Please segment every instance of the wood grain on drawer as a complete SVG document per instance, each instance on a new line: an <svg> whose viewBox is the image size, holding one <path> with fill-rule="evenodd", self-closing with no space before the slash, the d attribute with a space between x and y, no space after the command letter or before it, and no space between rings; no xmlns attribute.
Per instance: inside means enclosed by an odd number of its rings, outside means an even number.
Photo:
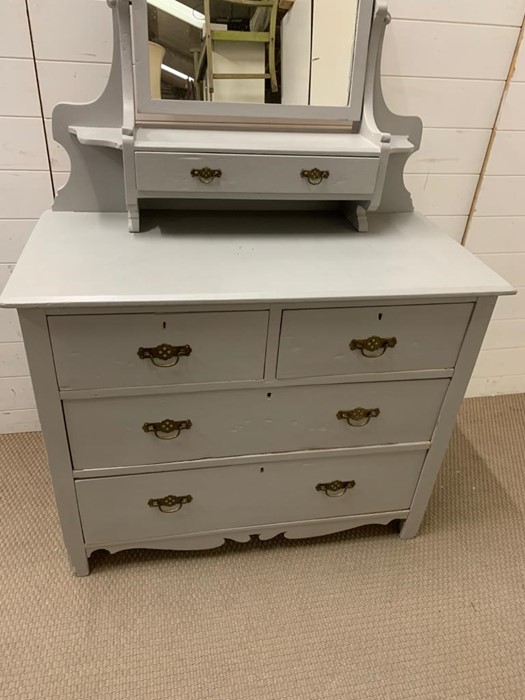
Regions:
<svg viewBox="0 0 525 700"><path fill-rule="evenodd" d="M63 401L74 469L142 465L238 455L427 441L431 439L440 408L449 383L448 379L429 380L405 381L277 388L270 392L260 389L203 392L199 393L87 399ZM177 421L191 421L191 429L182 429L175 439L160 439L174 434L144 432L144 423L157 423L166 419ZM362 427L353 427L337 413L358 408L379 409L380 413Z"/></svg>
<svg viewBox="0 0 525 700"><path fill-rule="evenodd" d="M59 385L63 389L79 389L145 386L263 378L268 319L268 311L245 311L239 312L140 314L58 316L48 319ZM190 354L181 356L175 365L168 367L159 367L148 357L140 359L139 348L156 348L164 344L179 347L190 346ZM158 365L176 362L176 356L166 360L154 357Z"/></svg>
<svg viewBox="0 0 525 700"><path fill-rule="evenodd" d="M378 158L364 157L273 156L206 154L191 155L187 154L155 152L138 152L136 156L137 189L141 192L173 193L179 197L189 193L215 197L223 193L253 194L304 195L319 197L330 195L369 195L374 192L379 163ZM301 176L301 171L315 169L329 172L329 176L317 184L310 184L307 178ZM192 170L204 168L221 171L221 176L205 183L192 174Z"/></svg>
<svg viewBox="0 0 525 700"><path fill-rule="evenodd" d="M455 365L473 307L471 303L453 304L348 308L332 308L309 310L288 310L283 313L277 376L283 378L353 374L358 373L451 368ZM379 348L370 350L366 345L362 351L359 343L374 337L379 338Z"/></svg>
<svg viewBox="0 0 525 700"><path fill-rule="evenodd" d="M184 470L154 474L86 479L75 482L85 540L89 544L129 541L229 528L402 510L410 507L424 458L422 451L401 453L270 463L192 470ZM174 512L161 512L158 506L148 503L167 496L190 497L185 504L175 503L171 508L181 508ZM340 496L328 496L326 492L315 488L320 484L331 484L335 481L346 482L347 490Z"/></svg>

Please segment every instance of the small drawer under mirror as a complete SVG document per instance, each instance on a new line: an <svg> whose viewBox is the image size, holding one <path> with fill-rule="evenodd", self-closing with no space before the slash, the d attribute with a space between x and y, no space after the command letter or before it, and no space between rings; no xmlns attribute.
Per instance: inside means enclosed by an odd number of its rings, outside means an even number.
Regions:
<svg viewBox="0 0 525 700"><path fill-rule="evenodd" d="M240 195L270 195L274 198L285 195L312 198L348 198L348 192L353 192L356 199L370 197L374 191L379 168L379 157L268 156L241 154L186 154L162 152L139 152L135 155L138 196L166 194L171 197L175 191L180 196L216 197L223 194Z"/></svg>

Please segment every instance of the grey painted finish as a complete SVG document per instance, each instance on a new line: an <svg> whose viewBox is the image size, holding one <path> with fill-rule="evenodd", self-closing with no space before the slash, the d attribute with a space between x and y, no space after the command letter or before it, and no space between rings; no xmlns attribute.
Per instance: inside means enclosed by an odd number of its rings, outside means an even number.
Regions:
<svg viewBox="0 0 525 700"><path fill-rule="evenodd" d="M81 523L75 493L72 468L62 409L58 395L51 347L48 334L45 313L40 310L21 310L19 315L38 411L43 433L63 538L68 554L71 567L74 573L80 576L89 574L89 566L85 551ZM38 503L33 506L38 509Z"/></svg>
<svg viewBox="0 0 525 700"><path fill-rule="evenodd" d="M212 313L190 313L115 315L59 316L48 319L60 389L89 389L119 387L164 386L202 382L223 382L237 380L263 378L269 313L265 311L219 312ZM162 344L191 347L191 355L181 357L174 367L158 367L149 358L141 359L138 354L139 348L154 348Z"/></svg>
<svg viewBox="0 0 525 700"><path fill-rule="evenodd" d="M159 125L155 127L137 127L135 146L135 151L163 151L192 154L206 152L211 153L273 155L290 155L314 157L319 156L354 156L379 158L381 151L380 146L361 135L347 132L301 131L292 132L251 130L247 131L238 131L233 125L220 131L220 135L214 129L174 129ZM112 134L94 134L90 137L94 139L104 137L110 141Z"/></svg>
<svg viewBox="0 0 525 700"><path fill-rule="evenodd" d="M69 132L76 136L81 145L100 146L122 150L122 129L114 127L100 127L78 126L69 126Z"/></svg>
<svg viewBox="0 0 525 700"><path fill-rule="evenodd" d="M179 550L200 550L216 548L222 546L227 540L243 543L249 542L252 537L257 537L262 541L269 540L281 534L287 539L298 539L322 536L366 525L377 524L387 525L393 521L406 519L409 511L405 510L344 517L335 517L295 522L276 523L253 527L240 528L188 535L173 536L166 538L143 539L123 542L104 542L103 544L87 545L85 551L89 554L99 549L103 549L112 553L132 548L141 548Z"/></svg>
<svg viewBox="0 0 525 700"><path fill-rule="evenodd" d="M407 509L410 505L422 464L422 454L411 453L299 462L260 464L137 476L112 477L75 482L86 542L90 544L194 533L219 529L261 525L282 522L336 517ZM174 513L163 513L147 504L150 499L157 499L168 495L183 496L191 495L193 500ZM315 488L317 484L336 481L356 481L355 486L339 497L330 497Z"/></svg>
<svg viewBox="0 0 525 700"><path fill-rule="evenodd" d="M496 301L496 297L480 299L477 303L458 360L453 378L441 409L436 430L431 447L427 455L409 515L399 535L404 539L409 539L417 535L420 526L454 427L458 411L464 396L490 321Z"/></svg>
<svg viewBox="0 0 525 700"><path fill-rule="evenodd" d="M257 397L258 403L255 407L266 406L282 395L286 399L276 412L258 413L257 419L279 421L280 415L289 420L291 416L300 415L301 423L298 429L279 426L275 434L265 426L262 430L271 444L271 449L287 449L289 445L279 443L283 434L302 437L310 419L314 434L326 415L318 409L328 405L333 412L332 398L347 389L364 405L364 399L374 397L373 390L382 401L393 389L402 388L396 398L404 407L399 411L380 414L386 421L388 430L392 429L395 441L402 439L403 432L411 422L407 417L412 409L418 420L426 412L428 423L427 442L410 444L405 448L406 453L418 458L419 467L414 482L418 484L410 506L383 506L389 511L370 514L370 506L363 505L361 500L354 499L361 512L369 511L366 515L344 517L311 513L285 516L286 522L275 524L282 517L275 513L265 524L254 523L252 518L245 527L235 527L224 521L212 532L190 530L186 533L152 537L146 530L134 537L119 541L117 535L84 547L77 506L73 492L73 476L56 381L53 375L53 357L43 311L23 311L22 316L34 317L38 322L38 334L23 325L32 372L36 378L35 385L40 412L47 411L47 420L43 422L45 436L58 460L50 462L65 539L73 568L80 576L88 573L86 554L100 546L106 547L112 551L132 546L163 547L186 549L220 546L226 537L245 542L253 533L267 539L283 532L289 537L302 537L318 535L358 526L367 522L388 522L395 518L407 520L400 536L409 537L416 534L449 438L457 409L464 392L492 310L495 299L490 297L478 301L464 340L449 390L445 393L449 379L395 381L396 373L375 374L384 381L344 384L345 376L335 374L331 379L342 384L286 387L286 380L274 380L259 390L247 389L235 390L236 382L228 382L212 391L191 392L191 383L179 386L185 387L181 394L173 395L130 396L119 399L94 399L87 401L80 399L65 402L66 413L76 406L92 406L85 421L80 410L77 434L70 436L73 450L81 443L83 447L89 442L107 442L116 461L125 462L121 458L129 448L126 437L116 431L108 435L115 425L110 422L120 415L120 407L124 406L122 415L127 417L130 404L140 406L146 398L150 405L158 406L159 401L181 401L186 405L200 398L206 411L215 420L238 410L239 401L242 410L246 404L237 397ZM216 473L225 470L255 470L262 467L276 470L301 465L300 474L304 473L304 465L310 464L312 469L320 463L361 464L365 458L375 465L386 456L399 458L405 454L402 445L381 445L381 440L390 441L384 430L373 434L368 428L373 428L373 422L366 428L347 428L348 431L368 431L364 445L360 448L334 450L334 440L330 436L326 451L289 454L280 452L270 455L246 455L246 447L238 457L218 457L217 448L213 446L213 454L209 460L172 462L173 455L150 466L152 461L135 459L136 449L130 449L132 465L125 476L113 477L117 463L112 463L112 469L85 470L77 482L108 484L110 480L131 479L134 485L147 478L185 474L189 477L193 474ZM300 311L301 304L272 306L273 321L270 325L273 347L277 345L280 313L283 309L288 313ZM399 473L394 471L375 480L369 495L379 498L392 491L387 479L394 476L398 484ZM412 306L395 306L395 297L387 296L380 308L401 314ZM456 322L458 309L468 308L470 304L431 305L435 308L444 307ZM432 388L441 385L439 400L431 416ZM268 355L267 375L271 376L275 365L276 355L275 350ZM60 314L49 318L49 325L63 321L67 324L71 319L68 315ZM425 411L411 392L416 387L421 387ZM412 297L417 309L426 310L422 302L429 302L428 297ZM255 435L248 440L249 448L260 449L256 444L260 436ZM323 311L320 301L312 302L316 314ZM248 311L241 313L267 315L267 309L263 308L258 311ZM94 315L88 314L78 319L80 327ZM350 310L367 313L370 307L365 306ZM303 398L312 391L316 393L315 401ZM132 314L122 314L128 323L136 317ZM213 305L200 307L208 309L201 316L212 313ZM293 500L293 508L299 508L303 500ZM140 415L135 438L145 417ZM91 433L95 419L102 424ZM217 404L217 410L209 403L212 395ZM221 406L217 400L227 396L227 401ZM348 309L340 306L337 312L348 313ZM111 405L117 407L108 412L103 406ZM428 456L425 460L423 453L429 446L431 440ZM111 319L112 313L96 315ZM171 391L169 387L160 387L157 391ZM239 304L235 313L240 313L244 306ZM289 392L297 392L289 402ZM307 310L310 302L306 299L303 304ZM151 434L141 433L144 438L152 438ZM149 307L142 299L142 310ZM361 388L365 388L367 393L357 393ZM237 425L242 425L239 411ZM290 380L299 384L305 379ZM250 417L245 409L242 418ZM318 399L318 392L324 395L322 400ZM155 470L155 474L147 474L147 470ZM424 458L424 465L420 476L420 468ZM346 495L357 495L356 490ZM143 390L135 387L134 392Z"/></svg>
<svg viewBox="0 0 525 700"><path fill-rule="evenodd" d="M249 212L226 213L198 212L154 222L143 234L129 235L126 215L47 212L36 227L0 299L2 306L71 307L151 306L274 302L310 304L324 301L377 302L426 298L440 299L515 293L511 286L470 253L417 213L369 216L370 234L348 233L347 221L331 214L268 213L255 216Z"/></svg>
<svg viewBox="0 0 525 700"><path fill-rule="evenodd" d="M126 212L123 161L122 152L111 148L83 146L74 135L69 132L70 125L93 127L117 127L122 130L123 122L123 86L120 55L120 34L117 7L113 11L113 39L114 43L112 67L106 88L100 98L91 104L60 104L53 110L53 137L67 152L71 162L71 175L68 181L58 194L53 207L54 211L115 212ZM108 22L111 14L108 9Z"/></svg>
<svg viewBox="0 0 525 700"><path fill-rule="evenodd" d="M382 444L426 441L432 437L436 420L449 383L447 379L419 381L277 388L269 392L265 390L220 391L199 393L68 401L63 401L73 462L76 469L147 464L211 457ZM142 430L143 424L165 420L191 420L193 426L172 440L164 440ZM363 427L354 427L337 418L337 413L359 407L378 409L382 412Z"/></svg>
<svg viewBox="0 0 525 700"><path fill-rule="evenodd" d="M128 216L129 231L138 231L140 226L140 218L134 159L135 116L136 112L134 83L132 70L128 68L133 61L133 50L131 32L131 21L128 2L118 2L118 17L120 36L120 45L122 72L123 106L122 143L126 205Z"/></svg>
<svg viewBox="0 0 525 700"><path fill-rule="evenodd" d="M439 370L427 370L396 372L383 372L349 375L332 375L286 379L277 379L271 378L260 380L251 380L181 384L170 384L154 386L122 387L95 389L63 390L59 391L61 399L70 400L132 396L146 396L178 393L182 394L215 391L222 391L226 389L258 389L263 388L269 391L276 387L295 386L315 386L321 384L344 384L372 382L390 382L404 380L437 379L449 378L453 376L454 369L443 369ZM267 358L272 351L271 341L269 339Z"/></svg>
<svg viewBox="0 0 525 700"><path fill-rule="evenodd" d="M342 197L351 192L356 197L366 198L374 192L378 169L378 157L348 157L252 155L231 155L212 153L190 154L155 152L138 152L135 157L136 165L137 188L141 193L154 192L166 192L175 197L183 197L189 193L197 193L204 198L211 197L220 197L225 193L257 196L264 193L281 196L301 194L314 198L321 198L327 195L338 195ZM191 177L192 170L205 168L220 169L223 175L209 183L202 183L198 177ZM329 172L329 177L316 185L309 184L308 180L301 176L302 170L314 168Z"/></svg>
<svg viewBox="0 0 525 700"><path fill-rule="evenodd" d="M383 101L380 76L382 42L389 16L384 0L362 0L355 66L365 82L362 117L353 134L336 133L347 140L338 157L322 161L336 175L313 192L290 189L288 173L300 162L319 168L325 147L333 157L335 140L322 123L308 126L321 132L311 157L304 139L289 120L253 123L257 106L242 107L243 126L227 121L228 105L199 105L223 121L211 117L187 156L175 153L181 125L168 120L149 146L135 114L129 0L107 0L113 11L115 46L110 80L102 97L91 105L59 105L53 116L53 133L71 157L72 174L51 212L43 216L1 298L1 305L18 307L47 448L62 528L73 571L88 574L86 554L101 545L113 551L132 546L190 548L217 547L227 538L245 542L254 534L265 540L283 532L288 537L316 536L368 523L407 519L400 536L413 537L417 532L497 295L514 293L508 284L417 214L367 215L365 210L412 211L412 202L403 182L403 165L421 141L421 121L394 115ZM135 386L112 354L108 372L98 367L99 351L116 345L107 326L116 310L127 316L123 326L138 320L133 312L179 314L192 308L204 315L225 309L266 319L256 339L254 330L234 364L222 353L209 372L238 372L257 365L260 378L238 382L230 376L214 385L189 375L182 383ZM437 338L418 340L421 353L405 353L405 374L392 372L394 354L385 356L385 369L349 376L337 368L340 325L321 310L325 305L362 306L358 313L366 319L379 304L389 317L406 312L395 305L440 302L465 302L446 306L438 326L447 328L445 348ZM208 191L209 201L175 172L172 163L203 163L225 131L234 137L247 127L263 134L253 155L249 136L240 137L241 153L226 147L220 157L236 171ZM299 323L283 351L289 372L332 374L330 378L273 379L278 361L279 322L282 313L329 335L328 352L316 360ZM144 503L144 489L163 486L191 488L198 497L173 517L156 513ZM162 442L140 428L144 420L192 418L194 426L172 442ZM179 207L156 221L143 217L144 235L128 235L139 228L136 152L151 205ZM87 316L76 320L80 334L97 308L106 320L76 349L62 345L72 308ZM367 427L353 428L336 419L337 410L361 406L382 408ZM314 489L318 480L356 478L358 485L340 499L330 499ZM65 386L101 386L60 395L45 312L52 314L58 370ZM77 484L84 522L92 543L85 546L71 467L85 468ZM309 111L283 115L349 119L349 110ZM459 340L468 318L456 315L474 299L477 303L453 371ZM365 235L352 233L349 223L327 211L338 205ZM223 208L223 212L186 212L182 207L211 207ZM304 348L297 368L288 356L295 346ZM137 49L138 64L144 68L145 41ZM359 79L351 96L361 108ZM292 135L288 157L282 151L287 132ZM134 7L145 13L145 0L135 0ZM371 156L357 161L345 156L355 153ZM284 207L296 207L296 213L277 213ZM180 104L181 111L191 112L195 105ZM421 362L431 362L432 370L420 369ZM231 342L235 328L223 330ZM120 468L131 473L112 477Z"/></svg>
<svg viewBox="0 0 525 700"><path fill-rule="evenodd" d="M430 440L412 443L402 443L383 445L370 445L358 447L269 453L263 454L233 456L194 460L185 460L178 462L155 463L154 465L140 465L94 468L74 470L74 479L87 479L101 477L154 473L179 470L200 469L212 467L220 467L247 464L279 462L316 460L328 458L353 458L361 455L405 452L426 452L431 444Z"/></svg>
<svg viewBox="0 0 525 700"><path fill-rule="evenodd" d="M137 82L140 118L163 124L165 128L158 130L159 134L180 131L195 124L194 115L198 112L210 135L197 150L211 151L223 133L259 129L268 140L266 152L272 152L272 131L279 130L289 135L291 153L305 151L300 145L295 152L294 139L307 120L309 129L319 131L321 138L331 136L330 132L354 121L354 133L347 132L348 145L340 151L360 151L364 140L380 151L379 171L372 192L362 192L363 184L357 177L359 187L355 191L352 178L348 180L342 208L356 229L367 231L366 210L411 211L412 203L403 183L403 168L409 154L419 147L421 129L418 120L393 115L385 106L380 84L380 57L383 37L388 18L385 3L381 0L361 0L358 16L358 28L353 65L354 71L349 108L293 107L278 105L235 105L149 99L148 54L146 36L146 1L136 0L131 11L128 0L116 0L108 3L113 8L114 52L111 75L102 97L90 105L60 105L55 112L53 128L56 140L64 146L71 158L73 174L53 207L58 211L127 211L129 231L141 230L134 152L144 147L139 134L141 123L136 121L132 55L134 48L138 77ZM239 182L235 193L239 199L282 197L279 178L272 192L242 193ZM131 46L130 11L135 13L135 47ZM173 198L181 197L181 192L162 190L155 195ZM169 136L157 147L163 150L174 150ZM322 197L316 192L314 196L317 201L334 199L336 195L327 193ZM122 129L122 139L109 134L108 129ZM204 198L214 200L214 189L209 189ZM294 193L295 200L307 199L306 194ZM233 158L238 156L234 147L229 149ZM222 197L232 197L233 193L223 192ZM362 202L357 209L350 201ZM100 137L93 132L101 128ZM144 20L137 23L137 15ZM148 189L150 196L156 191Z"/></svg>
<svg viewBox="0 0 525 700"><path fill-rule="evenodd" d="M282 309L304 309L341 308L375 306L373 302L369 300L352 299L344 301L332 301L328 304L324 301L317 302L308 300L307 304L298 301L282 303L261 302L257 303L232 303L198 304L198 310L192 303L177 303L176 307L172 304L128 305L120 306L116 304L104 307L96 305L90 306L75 306L73 311L68 307L50 307L46 309L47 317L51 317L67 315L90 315L151 313L172 313L175 308L177 313L200 312L264 310L271 310L281 313ZM440 302L434 297L421 297L417 296L406 300L399 300L395 298L384 298L380 300L381 306L396 306L400 304L413 306L422 305L431 305ZM473 303L477 302L477 297L472 295L462 295L458 297L445 297L446 303Z"/></svg>
<svg viewBox="0 0 525 700"><path fill-rule="evenodd" d="M371 372L390 372L454 367L473 307L472 304L446 304L440 305L355 308L342 309L292 310L283 313L277 376L281 378L352 374ZM350 344L353 339L368 339L371 335L397 340L395 347L388 347L382 356L365 357L359 349L350 350Z"/></svg>
<svg viewBox="0 0 525 700"><path fill-rule="evenodd" d="M421 118L396 115L387 106L384 99L381 82L381 62L385 30L391 20L385 0L375 0L375 14L369 47L369 58L364 97L363 120L360 132L365 136L373 138L380 134L380 139L384 146L382 154L382 166L376 194L370 209L385 212L408 212L413 211L412 197L406 188L403 174L406 163L411 154L420 148L423 130ZM396 149L397 135L406 136L412 148Z"/></svg>

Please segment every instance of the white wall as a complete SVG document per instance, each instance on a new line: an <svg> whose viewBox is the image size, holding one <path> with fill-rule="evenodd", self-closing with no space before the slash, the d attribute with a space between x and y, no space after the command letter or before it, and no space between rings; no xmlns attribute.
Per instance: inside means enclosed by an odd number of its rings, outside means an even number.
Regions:
<svg viewBox="0 0 525 700"><path fill-rule="evenodd" d="M407 182L417 206L458 240L462 238L525 10L524 0L389 0L393 21L388 31L383 65L385 93L391 107L401 113L421 115L425 124L422 151L409 160ZM54 104L61 101L91 101L101 92L108 74L111 51L110 12L104 0L0 0L0 288L5 282L39 214L51 204L54 188L63 185L70 165L66 156L50 137L50 118ZM520 62L499 128L498 137L469 238L469 246L513 282L525 290L524 267L525 246L521 224L525 222L525 124L525 58ZM500 303L470 392L525 391L525 295ZM0 432L35 429L38 424L18 323L13 311L0 310Z"/></svg>
<svg viewBox="0 0 525 700"><path fill-rule="evenodd" d="M416 208L430 217L458 240L462 238L487 147L525 10L525 0L391 0L389 6L393 19L386 36L383 63L385 97L395 112L420 115L425 126L421 150L408 162L406 182L413 195Z"/></svg>
<svg viewBox="0 0 525 700"><path fill-rule="evenodd" d="M519 289L516 297L503 299L499 302L470 386L470 394L525 392L525 44L522 40L515 70L501 109L494 141L489 157L471 224L468 231L466 246Z"/></svg>
<svg viewBox="0 0 525 700"><path fill-rule="evenodd" d="M37 218L52 202L53 194L48 162L26 6L22 0L2 0L0 7L0 288L4 286ZM0 432L38 429L38 421L21 334L15 310L0 310Z"/></svg>

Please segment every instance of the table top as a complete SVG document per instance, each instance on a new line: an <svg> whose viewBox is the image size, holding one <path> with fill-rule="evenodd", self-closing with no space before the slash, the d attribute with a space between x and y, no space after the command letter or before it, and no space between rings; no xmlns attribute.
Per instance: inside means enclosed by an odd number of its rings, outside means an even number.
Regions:
<svg viewBox="0 0 525 700"><path fill-rule="evenodd" d="M171 212L151 218L143 217L143 233L129 233L126 213L47 212L41 217L0 299L1 307L63 307L274 302L351 301L429 297L447 298L471 296L513 294L513 288L478 259L419 214L370 214L370 232L357 234L340 214L322 212Z"/></svg>

